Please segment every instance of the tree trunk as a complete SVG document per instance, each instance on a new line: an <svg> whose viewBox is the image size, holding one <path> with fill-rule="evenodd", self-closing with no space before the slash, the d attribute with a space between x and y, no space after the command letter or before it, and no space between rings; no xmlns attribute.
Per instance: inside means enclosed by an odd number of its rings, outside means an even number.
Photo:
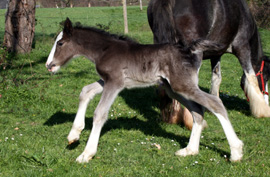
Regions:
<svg viewBox="0 0 270 177"><path fill-rule="evenodd" d="M28 53L30 52L32 48L32 44L34 36L35 28L35 7L36 3L35 0L10 0L8 10L6 16L5 27L4 44L7 49L12 52L23 53Z"/></svg>

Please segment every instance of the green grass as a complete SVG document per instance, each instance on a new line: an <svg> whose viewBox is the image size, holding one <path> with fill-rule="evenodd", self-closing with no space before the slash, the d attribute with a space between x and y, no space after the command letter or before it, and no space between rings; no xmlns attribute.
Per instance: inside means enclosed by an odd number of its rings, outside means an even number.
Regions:
<svg viewBox="0 0 270 177"><path fill-rule="evenodd" d="M125 90L118 97L110 110L108 122L104 126L95 158L87 164L79 164L74 161L83 150L91 130L94 109L98 103L100 96L96 97L90 104L86 117L86 128L83 132L79 143L71 147L67 146L67 137L77 110L79 101L78 97L82 87L97 80L98 76L95 71L94 65L82 57L74 61L55 75L49 74L44 65L53 43L55 37L60 29L59 22L64 20L68 16L73 21L79 21L83 24L95 26L101 24L109 26L112 33L123 33L122 9L118 7L98 7L94 8L52 9L37 9L36 16L37 20L35 42L35 47L30 55L8 56L12 61L12 67L7 70L0 70L0 81L5 78L5 82L0 84L0 132L0 176L155 176L270 176L270 164L269 129L270 123L268 119L257 119L251 116L248 103L239 85L242 71L236 58L231 55L225 55L222 60L222 68L223 80L220 91L221 98L228 110L228 114L238 136L245 143L243 160L239 163L231 163L228 159L230 153L228 144L221 126L216 118L208 112L205 113L205 118L208 122L209 127L203 131L199 155L186 157L180 157L174 156L174 152L186 146L191 132L178 125L170 125L162 122L159 115L158 100L155 87L144 89ZM146 8L141 12L138 7L128 7L130 36L142 43L152 43L152 35L147 23ZM210 63L207 59L203 63L200 73L200 87L209 92L210 84ZM270 48L270 31L260 29L265 51L269 54ZM4 25L0 26L0 39L3 39ZM155 147L153 143L161 144L160 151ZM4 23L4 15L0 15L0 24ZM6 13L1 9L0 14Z"/></svg>

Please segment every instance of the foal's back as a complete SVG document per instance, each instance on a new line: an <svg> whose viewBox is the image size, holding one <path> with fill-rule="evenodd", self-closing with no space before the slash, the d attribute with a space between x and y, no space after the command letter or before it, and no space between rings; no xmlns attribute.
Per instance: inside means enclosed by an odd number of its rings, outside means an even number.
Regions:
<svg viewBox="0 0 270 177"><path fill-rule="evenodd" d="M176 47L164 44L154 45L148 45L130 44L126 51L123 51L122 56L120 60L122 60L120 65L122 67L118 69L123 72L124 81L127 88L136 87L142 87L149 86L155 84L162 78L166 78L169 74L168 70L172 63L172 61L179 57L180 53Z"/></svg>

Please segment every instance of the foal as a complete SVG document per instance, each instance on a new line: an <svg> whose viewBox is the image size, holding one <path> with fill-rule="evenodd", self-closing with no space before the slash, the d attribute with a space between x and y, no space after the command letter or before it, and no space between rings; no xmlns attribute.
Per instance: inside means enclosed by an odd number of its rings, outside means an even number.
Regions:
<svg viewBox="0 0 270 177"><path fill-rule="evenodd" d="M225 108L221 100L217 97L206 93L200 90L198 86L198 72L201 65L201 60L203 52L209 48L215 50L220 47L206 40L197 41L189 48L185 48L166 44L146 45L141 45L131 40L104 32L100 30L93 28L72 27L71 21L67 18L65 22L63 31L59 34L46 63L48 70L54 73L60 69L60 67L74 57L81 55L85 56L95 63L97 71L101 78L100 80L84 87L80 95L80 101L78 110L71 130L68 136L69 144L79 140L80 133L85 128L85 113L89 102L97 93L102 93L101 99L94 113L93 124L92 130L84 152L75 160L81 163L89 161L96 153L101 130L107 119L108 112L115 98L124 88L145 87L157 84L162 84L169 96L178 100L186 106L192 114L194 120L194 124L189 142L186 148L179 150L174 154L184 156L198 154L200 137L203 126L203 121L204 107L213 113L219 120L227 137L231 151L231 161L241 161L243 144L236 135L230 122Z"/></svg>

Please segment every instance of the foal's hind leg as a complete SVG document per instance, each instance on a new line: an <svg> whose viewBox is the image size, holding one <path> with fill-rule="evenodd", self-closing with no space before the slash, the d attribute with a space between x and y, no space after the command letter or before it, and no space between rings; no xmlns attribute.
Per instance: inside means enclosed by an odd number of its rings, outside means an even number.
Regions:
<svg viewBox="0 0 270 177"><path fill-rule="evenodd" d="M194 127L193 127L189 143L187 147L175 153L182 156L191 155L198 153L200 136L202 129L202 115L200 107L195 104L196 103L203 106L216 115L220 122L223 128L229 143L231 151L231 161L240 161L243 155L242 151L243 145L242 140L239 140L228 118L226 110L222 102L218 97L204 92L199 89L197 85L190 83L187 85L182 85L174 84L175 88L170 89L168 84L165 85L167 89L171 96L183 101L181 102L188 105L186 105L192 112L196 112L197 114L193 113L194 123ZM173 89L175 92L169 91ZM190 101L184 101L188 99ZM194 103L191 106L190 103Z"/></svg>
<svg viewBox="0 0 270 177"><path fill-rule="evenodd" d="M102 128L107 119L108 112L114 100L118 94L121 90L121 88L116 88L117 86L111 84L105 83L104 88L104 92L103 90L102 96L94 114L92 130L86 146L83 152L76 160L77 162L82 163L87 162L96 154L97 150L98 143L101 131Z"/></svg>
<svg viewBox="0 0 270 177"><path fill-rule="evenodd" d="M214 95L219 96L219 90L222 78L221 73L221 68L220 57L216 57L216 58L211 59L212 76L211 85L211 89L210 93Z"/></svg>
<svg viewBox="0 0 270 177"><path fill-rule="evenodd" d="M220 122L222 126L229 143L231 151L231 161L238 161L242 159L243 153L242 151L243 145L242 141L238 138L231 124L227 115L227 112L221 100L217 97L206 93L202 91L198 88L195 88L188 93L183 94L191 100L198 103L198 104L202 105L210 111L215 115L216 115Z"/></svg>
<svg viewBox="0 0 270 177"><path fill-rule="evenodd" d="M95 95L102 92L104 83L102 80L100 80L96 82L86 86L83 88L80 94L80 101L78 111L75 118L72 128L67 138L70 145L71 144L79 140L80 134L83 129L84 129L85 125L85 115L87 107L90 101L91 100L93 99Z"/></svg>

